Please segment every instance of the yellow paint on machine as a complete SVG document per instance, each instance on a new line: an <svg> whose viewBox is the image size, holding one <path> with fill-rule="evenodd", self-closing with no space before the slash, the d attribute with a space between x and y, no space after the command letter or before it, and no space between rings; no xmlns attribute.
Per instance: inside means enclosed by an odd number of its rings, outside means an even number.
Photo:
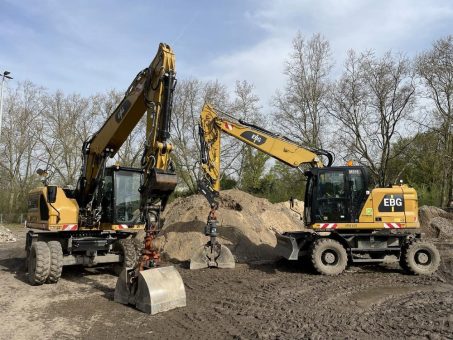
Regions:
<svg viewBox="0 0 453 340"><path fill-rule="evenodd" d="M28 196L28 200L27 227L30 228L46 230L62 230L64 225L73 224L77 224L79 210L78 205L75 199L69 198L61 187L57 187L56 203L50 204L47 201L47 192L46 187L38 187L30 192Z"/></svg>
<svg viewBox="0 0 453 340"><path fill-rule="evenodd" d="M365 203L361 211L358 223L342 223L337 221L329 223L335 223L335 229L385 229L385 223L398 223L401 229L413 229L420 228L420 224L417 217L418 207L418 197L415 189L405 185L395 185L390 188L376 188L372 190ZM379 212L379 203L384 199L384 196L389 195L394 199L394 195L400 195L402 194L404 198L404 211L399 212L395 212L393 206L390 212ZM315 230L324 230L325 224L330 222L324 223L316 223L311 227Z"/></svg>

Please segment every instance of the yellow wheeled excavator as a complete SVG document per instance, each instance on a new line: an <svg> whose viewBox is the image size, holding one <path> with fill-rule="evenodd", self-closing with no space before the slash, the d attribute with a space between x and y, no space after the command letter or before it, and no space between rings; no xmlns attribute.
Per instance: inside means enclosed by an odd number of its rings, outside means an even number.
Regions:
<svg viewBox="0 0 453 340"><path fill-rule="evenodd" d="M418 203L416 190L403 184L382 188L369 189L369 176L366 168L361 166L332 166L334 159L333 154L325 150L305 147L286 137L237 119L206 104L201 112L199 130L201 149L201 167L203 176L199 183L199 188L211 205L212 209L209 215L205 233L211 240L191 259L191 268L195 269L209 267L234 267L234 259L228 248L220 245L216 239L218 232L217 220L215 214L218 204L217 199L220 188L220 160L221 134L225 133L270 156L291 167L300 169L305 174L307 181L305 190L304 215L305 224L310 231L289 232L278 234L276 252L288 260L297 260L302 257L307 257L318 273L329 275L337 275L344 271L348 263L359 263L382 262L386 255L394 255L399 258L401 267L411 273L429 275L436 271L440 262L440 255L434 245L423 240L418 217ZM218 264L217 259L227 259L229 263L222 261Z"/></svg>
<svg viewBox="0 0 453 340"><path fill-rule="evenodd" d="M101 127L82 147L83 162L80 177L74 190L50 184L46 178L43 186L31 191L28 198L28 207L26 248L29 280L32 284L56 283L61 275L63 266L73 265L94 266L98 264L112 264L119 274L114 297L119 303L135 305L140 310L152 314L186 305L186 299L184 285L180 276L174 267L159 267L159 250L153 241L161 229L160 215L177 183L175 167L170 158L172 146L169 142L173 92L176 84L175 56L170 46L161 43L150 66L139 72L127 90L123 99ZM140 169L117 166L106 167L107 160L116 154L146 111L146 136ZM141 244L141 254L137 254L135 238L143 229L145 236ZM40 174L46 176L48 172L41 170Z"/></svg>

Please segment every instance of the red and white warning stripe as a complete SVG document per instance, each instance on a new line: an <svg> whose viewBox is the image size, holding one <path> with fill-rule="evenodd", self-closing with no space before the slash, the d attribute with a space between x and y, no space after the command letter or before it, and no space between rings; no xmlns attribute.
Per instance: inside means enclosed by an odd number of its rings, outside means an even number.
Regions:
<svg viewBox="0 0 453 340"><path fill-rule="evenodd" d="M65 224L64 226L63 224L62 230L67 231L76 231L78 229L78 225L76 224Z"/></svg>
<svg viewBox="0 0 453 340"><path fill-rule="evenodd" d="M230 130L234 129L233 128L232 124L228 123L229 122L225 122L225 124L224 124L226 129Z"/></svg>
<svg viewBox="0 0 453 340"><path fill-rule="evenodd" d="M397 229L401 228L401 224L395 223L384 223L384 228L389 229Z"/></svg>
<svg viewBox="0 0 453 340"><path fill-rule="evenodd" d="M322 229L335 229L337 228L337 224L331 223L327 223L325 224L321 224L318 226Z"/></svg>
<svg viewBox="0 0 453 340"><path fill-rule="evenodd" d="M119 224L118 227L118 229L128 229L128 225L124 224Z"/></svg>

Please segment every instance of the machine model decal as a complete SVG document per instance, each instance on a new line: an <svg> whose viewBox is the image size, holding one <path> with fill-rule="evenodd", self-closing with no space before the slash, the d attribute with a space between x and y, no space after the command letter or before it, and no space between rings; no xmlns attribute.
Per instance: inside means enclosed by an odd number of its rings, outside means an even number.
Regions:
<svg viewBox="0 0 453 340"><path fill-rule="evenodd" d="M246 131L242 133L241 134L240 136L257 145L261 145L266 142L267 138L263 136L251 131Z"/></svg>
<svg viewBox="0 0 453 340"><path fill-rule="evenodd" d="M388 194L390 195L385 195L379 205L378 210L380 212L404 212L404 199L403 195L395 194Z"/></svg>
<svg viewBox="0 0 453 340"><path fill-rule="evenodd" d="M120 122L123 118L125 114L129 109L131 105L131 104L128 100L124 100L115 112L115 118L117 122Z"/></svg>

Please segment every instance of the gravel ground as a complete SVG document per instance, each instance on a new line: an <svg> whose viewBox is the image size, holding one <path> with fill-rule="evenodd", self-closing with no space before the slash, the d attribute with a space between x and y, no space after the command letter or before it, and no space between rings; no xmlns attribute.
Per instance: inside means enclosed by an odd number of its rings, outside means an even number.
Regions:
<svg viewBox="0 0 453 340"><path fill-rule="evenodd" d="M445 339L453 337L453 265L451 244L440 244L444 262L439 273L431 277L418 277L404 274L395 263L350 268L340 277L326 277L313 274L300 263L288 262L259 266L239 265L233 270L214 270L189 271L184 264L176 265L186 285L187 307L152 316L113 302L113 296L116 278L108 269L65 268L59 284L33 287L28 284L24 268L24 228L11 228L18 238L17 243L0 243L0 308L2 315L0 326L0 339L122 339L126 338L201 339L231 339L350 338L354 339L375 338L420 338Z"/></svg>

